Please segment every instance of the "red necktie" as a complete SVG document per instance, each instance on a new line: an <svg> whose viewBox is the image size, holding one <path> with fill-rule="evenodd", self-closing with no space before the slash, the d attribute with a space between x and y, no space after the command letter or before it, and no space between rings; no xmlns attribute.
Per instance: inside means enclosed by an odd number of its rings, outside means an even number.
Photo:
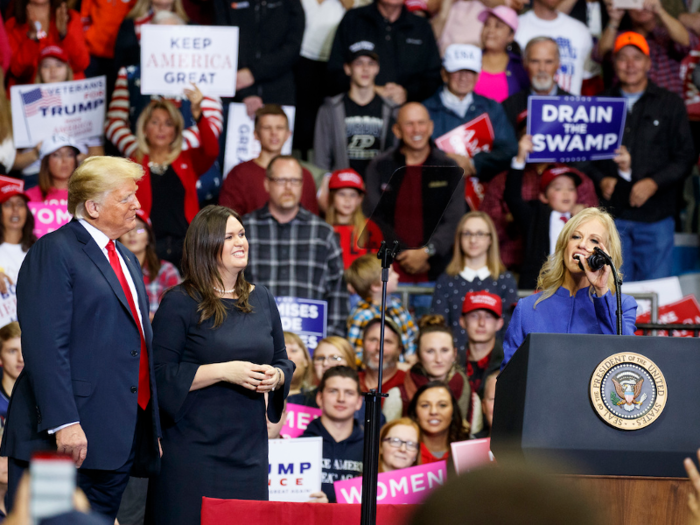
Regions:
<svg viewBox="0 0 700 525"><path fill-rule="evenodd" d="M564 222L565 225L568 221L568 218L567 217L562 215L561 217L560 215L560 219Z"/></svg>
<svg viewBox="0 0 700 525"><path fill-rule="evenodd" d="M111 239L106 247L108 254L110 264L116 275L121 285L124 292L131 311L138 328L141 341L141 350L139 370L139 381L137 402L140 407L145 410L150 399L150 386L149 367L147 349L144 338L141 324L131 291L121 266L114 243Z"/></svg>

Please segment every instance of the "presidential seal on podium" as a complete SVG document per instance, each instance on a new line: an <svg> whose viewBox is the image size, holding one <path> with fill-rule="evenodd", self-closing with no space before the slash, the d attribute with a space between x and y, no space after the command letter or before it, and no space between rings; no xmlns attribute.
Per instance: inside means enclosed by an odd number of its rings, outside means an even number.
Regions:
<svg viewBox="0 0 700 525"><path fill-rule="evenodd" d="M619 353L610 356L601 362L594 371L590 383L590 400L594 409L600 418L609 425L621 430L634 431L648 426L656 421L663 411L667 400L667 385L663 374L655 363L643 355L634 353Z"/></svg>

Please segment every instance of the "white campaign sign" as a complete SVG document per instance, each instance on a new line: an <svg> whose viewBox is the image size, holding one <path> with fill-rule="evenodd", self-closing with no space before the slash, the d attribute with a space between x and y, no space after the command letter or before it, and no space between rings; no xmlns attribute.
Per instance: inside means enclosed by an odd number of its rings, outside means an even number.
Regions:
<svg viewBox="0 0 700 525"><path fill-rule="evenodd" d="M254 137L254 120L249 117L244 103L230 103L229 108L224 165L224 179L232 168L241 163L258 157L261 149L260 143ZM284 111L288 118L290 130L294 131L295 106L282 106ZM288 155L292 152L293 134L282 147L281 154Z"/></svg>
<svg viewBox="0 0 700 525"><path fill-rule="evenodd" d="M156 25L146 24L141 27L141 93L171 96L182 94L184 88L191 88L192 83L196 84L204 95L230 97L235 95L239 37L239 27L188 26Z"/></svg>
<svg viewBox="0 0 700 525"><path fill-rule="evenodd" d="M269 440L269 467L268 471L269 501L299 502L308 502L310 493L321 491L322 452L323 442L322 437L311 437L307 438Z"/></svg>
<svg viewBox="0 0 700 525"><path fill-rule="evenodd" d="M40 142L56 134L65 134L78 141L102 135L104 126L106 87L106 77L102 76L84 80L45 84L18 85L11 88L14 147L21 148L34 147Z"/></svg>

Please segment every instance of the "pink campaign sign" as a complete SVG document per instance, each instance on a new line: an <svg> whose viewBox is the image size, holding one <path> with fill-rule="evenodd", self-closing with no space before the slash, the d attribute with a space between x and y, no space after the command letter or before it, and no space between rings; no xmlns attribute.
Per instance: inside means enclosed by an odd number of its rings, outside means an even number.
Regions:
<svg viewBox="0 0 700 525"><path fill-rule="evenodd" d="M380 473L378 477L377 504L416 504L421 502L431 491L445 483L447 476L446 461L442 461L389 472ZM362 477L358 477L334 482L334 489L338 503L361 503Z"/></svg>
<svg viewBox="0 0 700 525"><path fill-rule="evenodd" d="M452 443L451 448L456 473L461 474L465 473L473 469L487 464L495 460L490 450L490 438L484 438Z"/></svg>
<svg viewBox="0 0 700 525"><path fill-rule="evenodd" d="M56 230L71 220L72 216L67 210L65 206L58 204L48 204L36 202L29 202L28 206L34 215L35 223L34 234L39 237Z"/></svg>
<svg viewBox="0 0 700 525"><path fill-rule="evenodd" d="M287 405L287 416L286 421L280 433L283 438L293 438L300 437L306 429L309 423L315 419L321 416L321 409L289 403Z"/></svg>

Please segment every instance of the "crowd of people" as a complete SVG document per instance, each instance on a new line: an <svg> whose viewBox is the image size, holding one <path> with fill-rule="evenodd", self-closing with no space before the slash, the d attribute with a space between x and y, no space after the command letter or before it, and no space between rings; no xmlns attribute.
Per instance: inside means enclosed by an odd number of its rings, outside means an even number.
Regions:
<svg viewBox="0 0 700 525"><path fill-rule="evenodd" d="M41 387L21 381L3 450L9 456L10 502L29 456L21 440L58 443L85 471L108 470L120 492L117 501L101 498L95 477L81 480L92 507L113 519L128 479L123 460L147 473L159 467L143 505L148 523L194 523L204 496L257 499L266 499L265 420L248 415L266 412L268 438L277 438L288 402L322 409L304 435L323 437L323 490L311 500L335 502L333 481L362 475L364 400L360 393L378 388L380 346L384 347L380 472L449 459L452 442L490 436L497 376L530 331L615 334L615 298L609 267L593 272L584 260L597 247L608 252L627 282L671 276L674 232L680 229L684 187L699 159L700 127L685 110L697 78L687 72L700 41L700 15L682 1L646 0L642 9L618 9L612 0L425 0L299 0L237 2L181 0L0 0L0 298L16 298L28 367L46 382ZM90 332L72 356L83 374L58 380L40 363L53 344L25 324L41 314L52 326L71 327L71 316L56 302L90 290L89 281L114 270L108 282L137 324L128 340L140 371L128 379L131 394L138 392L137 430L108 452L84 400L107 395L110 387L95 388L89 344L123 336L117 323ZM240 36L235 98L222 99L193 84L176 97L141 95L141 30L146 25L238 26ZM527 131L529 96L611 96L625 101L626 125L614 159L563 163L527 162L534 143ZM78 80L104 75L108 81L105 131L85 140L58 133L27 149L14 147L10 87ZM327 336L310 349L296 333L283 332L275 296L326 301ZM230 102L244 103L260 148L256 156L222 172ZM23 365L19 323L0 327L0 415L4 418ZM479 150L443 151L436 140L458 127L484 117L494 136ZM78 219L62 229L63 241L38 241L30 203L55 206ZM385 333L381 342L382 267L376 255L383 241L399 241L400 252L388 274ZM404 284L433 287L428 314L421 316L393 295ZM85 262L65 252L92 243L98 246L87 254L102 273L76 271ZM634 334L636 303L623 296L624 334ZM132 419L116 398L104 401L116 425ZM87 300L74 315L117 316ZM65 403L62 410L40 410L53 396ZM31 431L11 425L25 417L36 426ZM150 430L159 438L135 450L137 441L151 439ZM518 302L518 291L541 291ZM296 107L293 124L283 106ZM95 174L101 170L115 176L110 182ZM294 154L282 153L291 138ZM40 295L48 304L28 304Z"/></svg>

